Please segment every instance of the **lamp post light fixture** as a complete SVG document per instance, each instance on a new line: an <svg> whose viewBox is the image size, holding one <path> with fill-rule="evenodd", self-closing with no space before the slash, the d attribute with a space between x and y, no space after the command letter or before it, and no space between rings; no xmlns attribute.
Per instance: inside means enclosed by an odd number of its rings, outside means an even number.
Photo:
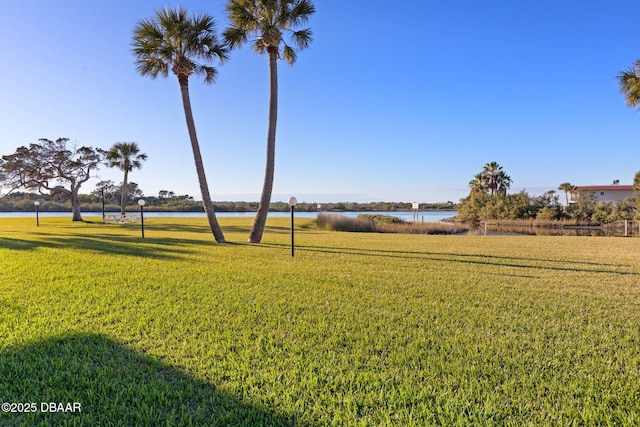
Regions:
<svg viewBox="0 0 640 427"><path fill-rule="evenodd" d="M295 207L297 204L297 199L294 197L290 197L288 201L288 204L290 208L291 214L291 256L294 257L294 215Z"/></svg>
<svg viewBox="0 0 640 427"><path fill-rule="evenodd" d="M39 228L39 208L40 202L38 201L34 201L34 203L36 211L36 223Z"/></svg>
<svg viewBox="0 0 640 427"><path fill-rule="evenodd" d="M137 202L140 207L141 223L141 233L143 239L145 237L144 232L144 221L143 208L145 204L146 203L144 199L139 199L138 202Z"/></svg>

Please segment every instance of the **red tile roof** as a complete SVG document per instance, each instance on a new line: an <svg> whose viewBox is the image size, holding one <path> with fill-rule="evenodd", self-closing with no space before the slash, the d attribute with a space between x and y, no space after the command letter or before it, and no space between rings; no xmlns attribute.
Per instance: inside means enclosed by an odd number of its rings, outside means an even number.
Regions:
<svg viewBox="0 0 640 427"><path fill-rule="evenodd" d="M634 185L597 185L595 186L577 186L573 189L576 191L582 191L580 190L589 191L634 191Z"/></svg>

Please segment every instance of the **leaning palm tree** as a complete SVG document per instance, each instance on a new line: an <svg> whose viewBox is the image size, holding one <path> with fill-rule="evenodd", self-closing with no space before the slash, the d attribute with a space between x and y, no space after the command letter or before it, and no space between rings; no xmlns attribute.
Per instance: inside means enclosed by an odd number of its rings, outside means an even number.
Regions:
<svg viewBox="0 0 640 427"><path fill-rule="evenodd" d="M625 97L625 101L628 106L633 108L637 106L640 111L640 58L635 64L626 70L620 73L617 77L619 84L620 90Z"/></svg>
<svg viewBox="0 0 640 427"><path fill-rule="evenodd" d="M270 94L265 178L257 212L248 242L257 243L261 241L270 205L274 177L276 129L278 105L278 92L277 59L283 59L291 66L297 58L296 49L284 42L284 33L290 33L295 48L300 50L309 46L312 40L312 33L310 29L293 30L293 28L305 24L315 12L315 8L310 0L229 0L225 9L231 26L223 33L228 44L232 49L240 46L251 40L253 50L260 54L267 54L269 62L270 84Z"/></svg>
<svg viewBox="0 0 640 427"><path fill-rule="evenodd" d="M124 176L122 188L121 203L121 214L125 216L126 210L128 175L133 169L140 169L142 166L142 162L147 159L147 155L140 152L138 145L134 142L117 142L105 153L108 167L114 167L124 171Z"/></svg>
<svg viewBox="0 0 640 427"><path fill-rule="evenodd" d="M199 60L208 63L217 60L223 63L227 58L227 49L219 42L215 30L214 18L206 14L190 16L184 8L179 7L174 9L168 8L157 10L153 18L140 20L135 26L132 46L137 70L142 75L154 78L158 76L167 77L170 71L177 76L180 87L185 116L205 211L215 240L220 243L224 242L224 236L216 218L207 182L193 118L189 94L189 76L194 75L203 76L205 83L213 83L218 73L215 67L195 62Z"/></svg>

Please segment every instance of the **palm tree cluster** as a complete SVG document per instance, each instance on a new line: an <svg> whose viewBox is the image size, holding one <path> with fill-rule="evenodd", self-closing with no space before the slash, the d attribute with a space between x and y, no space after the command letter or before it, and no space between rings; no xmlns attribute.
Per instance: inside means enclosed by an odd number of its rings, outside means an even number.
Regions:
<svg viewBox="0 0 640 427"><path fill-rule="evenodd" d="M512 182L512 180L498 163L494 161L486 164L481 172L475 175L473 179L469 183L472 193L477 193L484 192L488 193L492 196L500 195L505 196Z"/></svg>
<svg viewBox="0 0 640 427"><path fill-rule="evenodd" d="M213 17L205 13L190 15L183 7L159 9L152 18L140 20L135 27L132 46L138 72L142 75L154 78L159 76L167 77L170 71L178 78L186 121L205 210L215 239L219 243L226 241L216 218L205 174L189 97L188 80L193 75L203 76L205 83L213 83L218 73L217 69L210 64L215 61L222 63L228 60L228 51L250 42L253 50L260 54L267 54L269 62L270 84L270 94L265 175L260 203L249 241L258 244L262 237L269 208L273 185L275 161L275 147L278 101L277 61L283 59L291 66L297 58L296 50L307 48L313 39L311 29L293 30L304 23L316 12L311 0L229 0L225 9L231 26L223 33L225 40L220 40L217 34ZM285 43L285 34L290 35L294 45Z"/></svg>

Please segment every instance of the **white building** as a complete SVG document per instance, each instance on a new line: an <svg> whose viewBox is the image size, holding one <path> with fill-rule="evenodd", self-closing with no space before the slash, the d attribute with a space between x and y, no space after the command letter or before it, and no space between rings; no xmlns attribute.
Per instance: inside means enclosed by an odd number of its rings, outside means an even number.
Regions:
<svg viewBox="0 0 640 427"><path fill-rule="evenodd" d="M597 202L617 202L634 195L634 189L633 185L624 185L614 184L612 185L579 186L576 186L571 194L572 202L574 201L575 194L582 191L593 194Z"/></svg>

